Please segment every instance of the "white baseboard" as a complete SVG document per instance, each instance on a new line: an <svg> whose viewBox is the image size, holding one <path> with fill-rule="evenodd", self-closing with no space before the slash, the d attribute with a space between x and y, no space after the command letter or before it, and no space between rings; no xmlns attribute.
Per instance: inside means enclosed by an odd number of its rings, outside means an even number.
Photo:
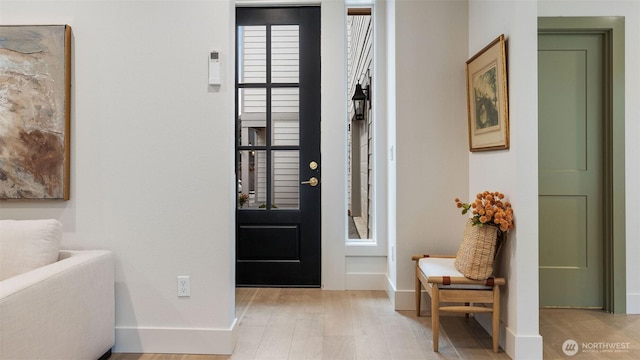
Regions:
<svg viewBox="0 0 640 360"><path fill-rule="evenodd" d="M120 353L169 353L192 354L208 354L231 355L237 342L237 318L229 329L170 328L115 327L115 344L113 352Z"/></svg>
<svg viewBox="0 0 640 360"><path fill-rule="evenodd" d="M416 310L415 301L415 290L397 290L394 295L395 301L395 310L404 310L408 311L412 310ZM431 305L430 304L429 297L423 289L421 299L421 310L429 310Z"/></svg>
<svg viewBox="0 0 640 360"><path fill-rule="evenodd" d="M345 273L345 282L346 290L387 290L387 278L386 274L382 273Z"/></svg>
<svg viewBox="0 0 640 360"><path fill-rule="evenodd" d="M627 294L626 313L629 314L640 314L640 294Z"/></svg>
<svg viewBox="0 0 640 360"><path fill-rule="evenodd" d="M386 289L387 295L391 303L393 308L395 309L395 294L396 290L394 285L391 280L387 275L386 278Z"/></svg>
<svg viewBox="0 0 640 360"><path fill-rule="evenodd" d="M513 359L530 359L532 360L543 359L543 340L541 335L515 335L510 328L505 328L504 339L507 345L503 347L508 356ZM503 337L501 333L501 342Z"/></svg>
<svg viewBox="0 0 640 360"><path fill-rule="evenodd" d="M510 328L506 327L501 321L500 325L499 344L511 359L530 359L534 360L543 358L543 344L541 335L531 336L519 336L513 333ZM491 315L487 313L474 314L474 318L485 330L490 335L492 335Z"/></svg>

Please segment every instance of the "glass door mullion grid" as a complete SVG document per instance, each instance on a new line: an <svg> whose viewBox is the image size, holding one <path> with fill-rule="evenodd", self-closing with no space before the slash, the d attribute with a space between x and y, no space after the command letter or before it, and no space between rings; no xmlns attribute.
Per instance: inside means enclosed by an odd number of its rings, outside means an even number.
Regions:
<svg viewBox="0 0 640 360"><path fill-rule="evenodd" d="M266 29L266 110L265 118L266 124L266 175L266 210L271 212L272 206L272 198L273 182L271 169L273 165L272 152L271 153L272 141L272 95L271 86L272 76L271 72L272 64L272 58L271 54L272 48L272 42L271 40L272 26L267 24Z"/></svg>
<svg viewBox="0 0 640 360"><path fill-rule="evenodd" d="M273 126L272 103L273 97L272 90L275 88L300 88L300 83L272 83L272 25L266 25L266 65L266 83L242 83L237 80L236 87L236 93L240 89L265 89L266 97L265 129L266 133L265 145L242 145L237 137L236 147L237 153L243 151L264 151L266 159L266 206L265 210L269 211L272 210L273 194L273 177L272 173L273 161L273 151L277 150L280 151L285 150L296 151L300 151L300 144L296 145L273 145ZM240 104L235 105L240 107Z"/></svg>

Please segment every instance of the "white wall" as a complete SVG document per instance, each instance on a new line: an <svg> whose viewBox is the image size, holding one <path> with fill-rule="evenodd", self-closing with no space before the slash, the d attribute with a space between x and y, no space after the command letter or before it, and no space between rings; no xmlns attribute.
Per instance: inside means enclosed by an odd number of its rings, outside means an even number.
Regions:
<svg viewBox="0 0 640 360"><path fill-rule="evenodd" d="M321 110L322 114L321 130L322 136L321 150L322 156L321 164L322 178L322 285L325 290L345 290L345 240L347 235L346 220L347 199L346 183L347 125L346 88L346 10L344 1L326 0L322 4L321 16L322 22L321 28L322 74L321 86L323 90Z"/></svg>
<svg viewBox="0 0 640 360"><path fill-rule="evenodd" d="M397 279L390 278L396 290L395 299L396 309L413 308L414 278L414 263L411 259L412 254L455 254L462 240L465 218L456 207L454 201L456 197L464 198L468 191L468 156L465 68L467 56L467 1L406 1L396 0L395 5L395 69L396 105L394 116L396 128L396 203L395 213L396 229L389 241L396 244L395 268Z"/></svg>
<svg viewBox="0 0 640 360"><path fill-rule="evenodd" d="M637 260L640 256L640 238L636 235L640 233L640 187L640 144L638 140L640 136L640 108L637 103L640 98L640 45L640 3L636 0L606 1L558 1L540 0L538 4L538 16L550 17L555 16L625 16L625 137L626 229L626 246L627 314L640 314L640 278L636 275L640 273L640 264Z"/></svg>
<svg viewBox="0 0 640 360"><path fill-rule="evenodd" d="M114 251L116 262L116 351L137 352L230 353L234 344L234 286L233 75L233 5L227 1L18 1L2 0L1 24L71 24L73 33L71 200L66 202L5 202L1 205L1 219L58 218L64 225L64 243L66 247L108 249ZM214 89L207 86L208 55L211 50L220 50L223 69L221 87ZM176 295L176 275L190 275L192 297L179 299Z"/></svg>
<svg viewBox="0 0 640 360"><path fill-rule="evenodd" d="M538 323L538 224L537 193L538 189L536 172L537 156L537 30L536 1L489 1L469 1L469 57L474 55L501 34L505 34L507 45L507 59L510 135L510 150L471 153L469 160L469 198L478 192L486 190L503 192L513 204L517 227L510 233L502 254L499 273L507 279L502 301L505 306L501 318L507 337L502 339L503 347L512 358L542 358L542 339L539 334Z"/></svg>

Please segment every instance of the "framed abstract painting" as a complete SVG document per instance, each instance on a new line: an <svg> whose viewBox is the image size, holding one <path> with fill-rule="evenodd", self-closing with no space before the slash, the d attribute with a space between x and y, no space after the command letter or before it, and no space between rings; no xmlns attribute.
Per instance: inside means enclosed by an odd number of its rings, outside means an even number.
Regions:
<svg viewBox="0 0 640 360"><path fill-rule="evenodd" d="M469 130L469 145L470 151L482 151L509 148L508 94L507 89L506 55L504 35L501 35L466 62L468 122Z"/></svg>
<svg viewBox="0 0 640 360"><path fill-rule="evenodd" d="M0 139L0 199L45 199L68 200L70 189L70 136L71 28L67 25L31 25L27 26L0 26Z"/></svg>

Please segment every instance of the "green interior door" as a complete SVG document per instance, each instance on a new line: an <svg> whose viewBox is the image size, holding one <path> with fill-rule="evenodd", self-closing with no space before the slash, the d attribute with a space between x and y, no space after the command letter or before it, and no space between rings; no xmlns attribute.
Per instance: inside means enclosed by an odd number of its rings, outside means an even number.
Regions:
<svg viewBox="0 0 640 360"><path fill-rule="evenodd" d="M603 34L539 34L538 60L539 76L539 234L540 307L553 307L603 308L604 292L603 257L605 209L603 204L603 132L604 126L603 93Z"/></svg>

